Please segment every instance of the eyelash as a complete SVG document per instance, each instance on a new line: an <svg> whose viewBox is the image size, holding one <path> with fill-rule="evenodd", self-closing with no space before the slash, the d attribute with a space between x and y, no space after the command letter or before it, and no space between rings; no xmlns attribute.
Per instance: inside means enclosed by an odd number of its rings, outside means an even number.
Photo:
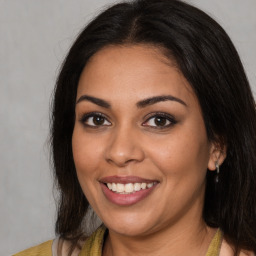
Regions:
<svg viewBox="0 0 256 256"><path fill-rule="evenodd" d="M106 119L108 119L105 115L99 112L89 112L91 113L84 114L80 120L80 121L84 126L92 128L98 128L104 126L109 126L112 124ZM104 122L108 121L109 125L99 124L100 125L94 124L95 125L89 124L87 123L90 118L96 118L98 117L103 118ZM93 123L93 120L92 121Z"/></svg>
<svg viewBox="0 0 256 256"><path fill-rule="evenodd" d="M165 129L170 127L176 124L177 122L176 120L172 115L161 112L158 112L150 114L150 117L141 125L146 126L147 126L154 129ZM160 126L154 125L156 126L150 125L145 124L148 123L150 120L155 119L155 123L156 122L156 118L162 118L164 120L170 122L166 125Z"/></svg>
<svg viewBox="0 0 256 256"><path fill-rule="evenodd" d="M176 124L177 122L175 118L172 115L160 112L155 112L157 113L148 114L150 115L145 122L143 122L142 126L151 127L149 128L158 129L165 129L170 127ZM108 117L107 117L103 114L99 112L89 112L91 113L84 114L80 120L81 123L85 126L91 128L99 128L105 126L111 126L111 124L108 120ZM154 121L155 125L146 125L152 120L157 118L160 118L164 120L165 123L166 121L169 122L167 125L164 123L164 125L163 126L155 124L156 120ZM92 118L91 122L95 121L92 119L97 118L97 117L102 118L103 124L92 124L88 124L88 120L89 122L91 117ZM108 122L108 125L104 124L106 122Z"/></svg>

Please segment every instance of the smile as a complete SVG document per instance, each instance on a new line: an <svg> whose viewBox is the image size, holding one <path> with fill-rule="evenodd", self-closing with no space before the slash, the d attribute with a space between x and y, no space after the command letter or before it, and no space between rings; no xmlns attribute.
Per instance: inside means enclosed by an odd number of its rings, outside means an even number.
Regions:
<svg viewBox="0 0 256 256"><path fill-rule="evenodd" d="M144 183L129 183L125 184L119 183L107 183L107 187L112 191L119 194L129 194L137 192L141 190L145 190L150 188L154 186L157 182L146 183L142 182Z"/></svg>
<svg viewBox="0 0 256 256"><path fill-rule="evenodd" d="M152 193L159 183L159 181L154 180L150 180L134 176L125 176L127 177L119 176L111 176L100 179L99 181L104 195L107 200L116 205L123 206L129 206L137 203L148 197Z"/></svg>

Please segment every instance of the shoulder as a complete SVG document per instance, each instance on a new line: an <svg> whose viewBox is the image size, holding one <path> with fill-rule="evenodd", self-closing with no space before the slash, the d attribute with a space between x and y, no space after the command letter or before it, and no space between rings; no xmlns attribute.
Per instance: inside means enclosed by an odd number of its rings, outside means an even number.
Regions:
<svg viewBox="0 0 256 256"><path fill-rule="evenodd" d="M14 256L51 256L52 254L52 246L53 240L50 240L34 247L30 248L18 253L13 255Z"/></svg>
<svg viewBox="0 0 256 256"><path fill-rule="evenodd" d="M234 251L231 245L224 239L223 240L221 247L219 256L232 256L234 255ZM239 253L239 256L256 256L253 252L248 251L244 251L244 250Z"/></svg>
<svg viewBox="0 0 256 256"><path fill-rule="evenodd" d="M90 255L99 256L101 255L104 241L105 234L106 236L108 232L105 226L101 225L92 235L87 238L82 248L80 256Z"/></svg>
<svg viewBox="0 0 256 256"><path fill-rule="evenodd" d="M14 256L57 256L55 255L67 256L71 245L71 243L62 239L58 238L56 238L56 239L48 241L38 245L25 250L13 255ZM72 254L72 256L76 256L78 255L80 250L79 251L76 247Z"/></svg>

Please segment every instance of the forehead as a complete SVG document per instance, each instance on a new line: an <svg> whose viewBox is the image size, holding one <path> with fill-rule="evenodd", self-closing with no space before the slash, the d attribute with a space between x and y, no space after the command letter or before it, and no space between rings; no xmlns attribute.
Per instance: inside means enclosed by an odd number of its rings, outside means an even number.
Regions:
<svg viewBox="0 0 256 256"><path fill-rule="evenodd" d="M163 94L173 94L173 96L183 98L183 100L188 101L192 99L197 100L191 87L185 78L174 63L176 62L167 58L159 48L146 45L126 45L124 46L109 46L104 48L91 57L84 69L81 75L78 86L77 97L86 94L106 99L110 101L131 99L136 100Z"/></svg>

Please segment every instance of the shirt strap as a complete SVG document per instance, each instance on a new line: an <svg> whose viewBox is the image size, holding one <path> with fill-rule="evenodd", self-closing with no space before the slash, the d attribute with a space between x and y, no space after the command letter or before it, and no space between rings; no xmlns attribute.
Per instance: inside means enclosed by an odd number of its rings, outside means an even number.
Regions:
<svg viewBox="0 0 256 256"><path fill-rule="evenodd" d="M223 232L219 229L218 229L211 242L207 252L206 255L207 256L218 256L220 252L220 248L222 243L223 237Z"/></svg>

